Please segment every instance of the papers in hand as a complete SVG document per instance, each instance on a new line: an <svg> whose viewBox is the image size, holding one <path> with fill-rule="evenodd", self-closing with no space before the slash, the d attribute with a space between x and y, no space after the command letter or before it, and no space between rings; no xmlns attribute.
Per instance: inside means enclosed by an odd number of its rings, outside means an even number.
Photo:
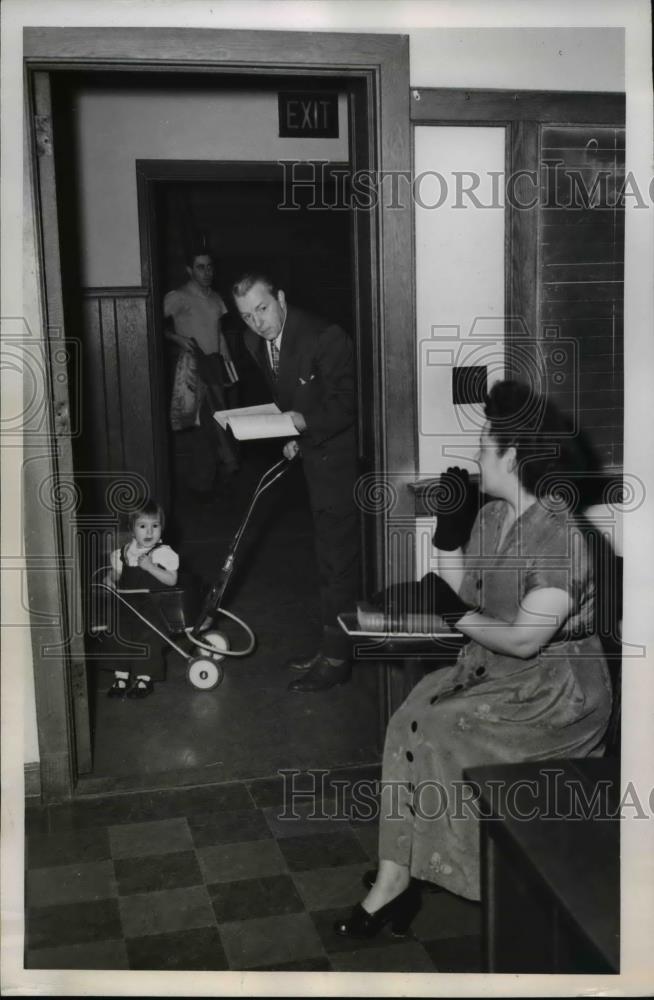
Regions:
<svg viewBox="0 0 654 1000"><path fill-rule="evenodd" d="M240 440L248 440L279 437L297 436L298 432L290 416L286 413L282 413L274 402L255 406L238 408L215 412L213 416L223 429L229 427L236 438Z"/></svg>

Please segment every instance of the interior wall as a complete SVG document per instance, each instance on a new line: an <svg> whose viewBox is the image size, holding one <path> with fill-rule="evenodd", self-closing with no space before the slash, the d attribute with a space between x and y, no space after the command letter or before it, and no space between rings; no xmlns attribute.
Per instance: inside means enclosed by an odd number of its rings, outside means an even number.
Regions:
<svg viewBox="0 0 654 1000"><path fill-rule="evenodd" d="M605 91L623 91L625 86L624 31L621 27L533 26L428 28L410 33L411 86L458 88Z"/></svg>
<svg viewBox="0 0 654 1000"><path fill-rule="evenodd" d="M277 92L193 91L92 88L81 89L75 96L72 114L75 150L74 168L78 178L78 209L82 255L80 279L84 287L139 286L141 281L135 160L142 159L256 161L304 160L348 161L348 118L346 94L339 96L339 138L279 138Z"/></svg>
<svg viewBox="0 0 654 1000"><path fill-rule="evenodd" d="M504 376L505 223L504 202L497 179L503 176L505 161L505 131L504 127L419 126L414 129L414 155L417 197L415 207L416 254L416 325L417 329L419 470L422 477L435 476L453 463L476 469L473 457L476 450L480 418L479 405L454 405L452 391L452 367L487 366L489 384ZM480 182L470 196L464 191L479 178Z"/></svg>
<svg viewBox="0 0 654 1000"><path fill-rule="evenodd" d="M452 464L478 471L474 458L484 414L479 404L453 404L452 367L481 366L487 369L488 387L504 376L505 232L504 199L494 185L494 177L503 176L505 161L505 127L417 126L414 130L414 156L417 197L415 208L416 255L416 355L418 371L418 449L420 478L433 478ZM435 568L432 541L436 518L416 518L416 578ZM464 193L476 176L481 181L471 196Z"/></svg>

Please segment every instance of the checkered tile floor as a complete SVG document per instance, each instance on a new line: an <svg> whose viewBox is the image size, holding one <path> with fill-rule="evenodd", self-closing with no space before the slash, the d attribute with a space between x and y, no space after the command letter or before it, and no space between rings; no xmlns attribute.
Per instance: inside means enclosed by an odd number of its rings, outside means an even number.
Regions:
<svg viewBox="0 0 654 1000"><path fill-rule="evenodd" d="M424 892L422 909L405 940L394 939L386 929L372 940L354 941L334 935L331 923L364 895L360 876L376 862L377 823L355 820L347 808L340 813L328 790L322 809L329 819L310 819L308 803L297 802L298 819L282 819L282 778L86 799L67 804L26 810L26 968L169 970L279 970L393 972L471 972L480 970L480 906L445 892ZM358 770L333 772L340 779L368 775Z"/></svg>

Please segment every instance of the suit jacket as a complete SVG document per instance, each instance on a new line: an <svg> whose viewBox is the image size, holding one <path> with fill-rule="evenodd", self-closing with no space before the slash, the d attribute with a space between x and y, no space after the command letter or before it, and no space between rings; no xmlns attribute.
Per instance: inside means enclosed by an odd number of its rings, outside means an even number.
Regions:
<svg viewBox="0 0 654 1000"><path fill-rule="evenodd" d="M356 476L355 401L355 381L353 348L351 340L341 328L313 315L289 306L284 326L277 379L273 379L266 341L248 328L245 333L246 347L266 377L274 398L282 412L295 410L304 416L308 428L298 438L302 454L304 470L313 510L351 507Z"/></svg>

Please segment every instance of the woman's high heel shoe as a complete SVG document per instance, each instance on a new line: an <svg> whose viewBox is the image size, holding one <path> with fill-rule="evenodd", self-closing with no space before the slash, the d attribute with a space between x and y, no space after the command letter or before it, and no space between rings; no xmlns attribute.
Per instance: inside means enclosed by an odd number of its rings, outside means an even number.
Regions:
<svg viewBox="0 0 654 1000"><path fill-rule="evenodd" d="M334 932L340 936L359 938L369 938L375 936L386 924L390 923L392 935L403 937L407 934L410 924L419 911L421 904L420 890L413 882L405 890L374 913L370 914L359 904L354 905L349 917L335 922L334 927Z"/></svg>

